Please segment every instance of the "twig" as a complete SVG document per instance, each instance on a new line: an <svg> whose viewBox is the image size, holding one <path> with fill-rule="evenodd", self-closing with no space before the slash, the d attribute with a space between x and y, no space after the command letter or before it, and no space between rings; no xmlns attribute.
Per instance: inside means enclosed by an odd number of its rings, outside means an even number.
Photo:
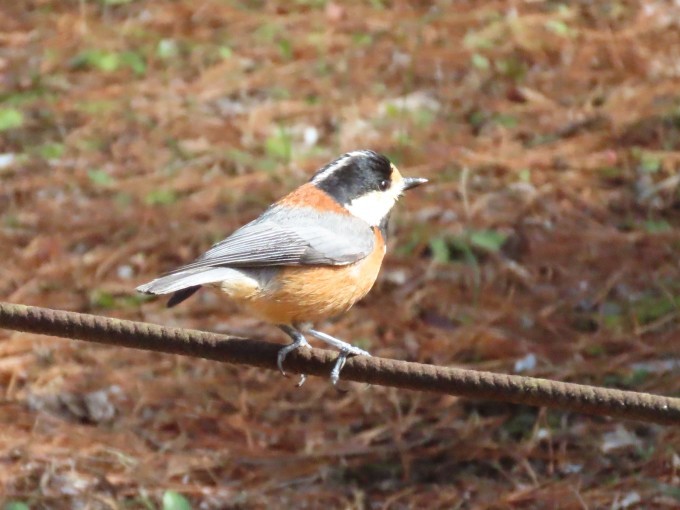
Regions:
<svg viewBox="0 0 680 510"><path fill-rule="evenodd" d="M349 359L342 373L343 379L378 385L449 394L480 399L487 399L665 424L680 425L680 399L649 394L553 381L535 378L429 365L371 357L358 356ZM237 338L194 330L163 327L151 324L0 302L0 328L50 335L99 343L203 358L276 370L276 356L281 345L254 340ZM292 372L328 377L337 354L317 349L293 351L286 359L286 369Z"/></svg>

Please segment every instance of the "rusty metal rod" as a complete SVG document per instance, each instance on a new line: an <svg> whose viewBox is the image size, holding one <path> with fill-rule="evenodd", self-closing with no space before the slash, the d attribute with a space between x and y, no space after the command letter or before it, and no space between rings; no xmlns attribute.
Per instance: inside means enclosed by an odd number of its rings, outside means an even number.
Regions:
<svg viewBox="0 0 680 510"><path fill-rule="evenodd" d="M470 398L495 400L661 424L680 425L680 399L643 393L554 381L536 378L430 365L372 357L359 356L348 359L342 374L343 380L347 380L414 390L449 394ZM151 351L178 354L237 364L243 364L276 370L276 356L281 345L255 340L238 338L194 330L164 327L151 324L78 313L0 302L0 328L15 330ZM286 360L286 369L291 372L327 377L338 353L316 349L301 349L290 354Z"/></svg>

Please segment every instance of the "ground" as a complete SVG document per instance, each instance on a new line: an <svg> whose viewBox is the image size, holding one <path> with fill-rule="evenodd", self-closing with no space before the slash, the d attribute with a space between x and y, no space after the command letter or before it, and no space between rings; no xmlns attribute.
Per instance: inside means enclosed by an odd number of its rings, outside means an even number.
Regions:
<svg viewBox="0 0 680 510"><path fill-rule="evenodd" d="M387 153L405 175L428 177L432 183L404 197L392 218L387 259L375 288L360 305L322 329L387 357L680 396L680 88L680 6L666 1L541 2L499 1L261 1L34 0L2 3L0 16L0 299L7 301L283 341L280 331L249 318L213 291L205 291L173 310L133 292L136 285L193 258L309 177L315 169L344 151L369 147ZM302 387L272 371L4 331L0 333L0 502L13 509L224 508L676 508L680 503L680 429L348 383L339 392L322 379L312 378Z"/></svg>

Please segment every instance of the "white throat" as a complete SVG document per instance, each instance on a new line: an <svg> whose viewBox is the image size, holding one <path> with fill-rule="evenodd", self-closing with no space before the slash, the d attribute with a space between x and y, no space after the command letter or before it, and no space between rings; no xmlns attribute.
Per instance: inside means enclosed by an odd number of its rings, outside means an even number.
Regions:
<svg viewBox="0 0 680 510"><path fill-rule="evenodd" d="M401 188L398 184L384 192L374 191L353 200L344 207L353 215L365 221L371 226L379 226L381 222L387 215L395 204L401 193Z"/></svg>

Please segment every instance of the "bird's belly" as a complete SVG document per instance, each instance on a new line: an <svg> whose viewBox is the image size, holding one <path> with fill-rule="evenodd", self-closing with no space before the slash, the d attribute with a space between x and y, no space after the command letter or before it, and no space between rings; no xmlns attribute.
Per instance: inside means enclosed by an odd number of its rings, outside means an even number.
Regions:
<svg viewBox="0 0 680 510"><path fill-rule="evenodd" d="M369 292L377 277L385 251L381 249L358 262L345 266L323 266L311 267L307 266L285 267L259 292L244 299L240 300L251 313L269 322L277 324L294 324L318 321L344 313Z"/></svg>

